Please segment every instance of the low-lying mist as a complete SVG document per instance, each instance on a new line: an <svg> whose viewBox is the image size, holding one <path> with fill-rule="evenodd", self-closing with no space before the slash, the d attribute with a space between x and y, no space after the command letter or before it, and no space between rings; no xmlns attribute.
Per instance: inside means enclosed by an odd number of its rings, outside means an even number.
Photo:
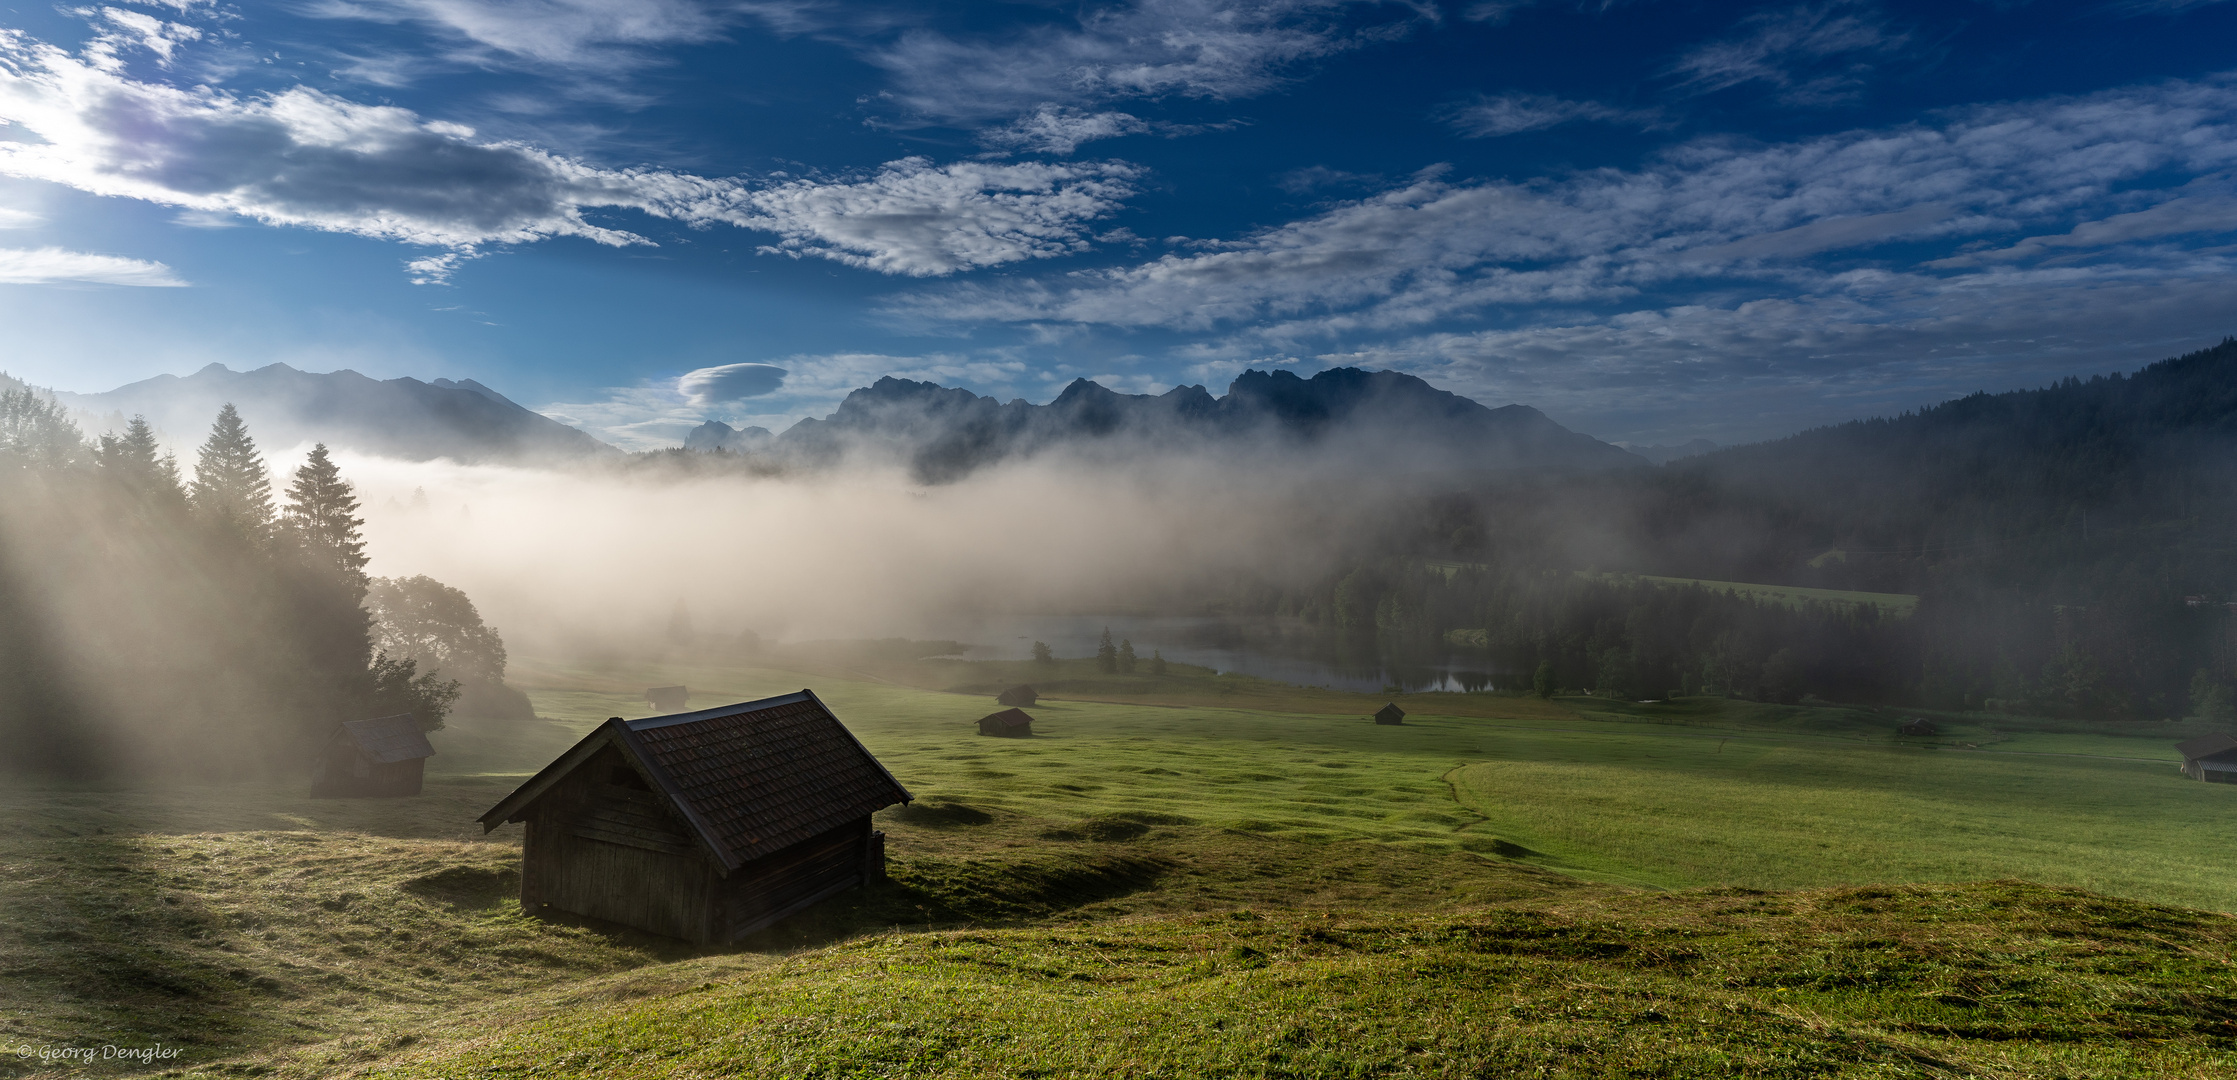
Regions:
<svg viewBox="0 0 2237 1080"><path fill-rule="evenodd" d="M515 648L526 652L658 641L680 600L700 632L791 639L905 634L982 614L1057 611L1135 611L1184 605L1205 582L1235 575L1284 576L1318 573L1360 528L1377 520L1377 497L1298 467L1266 468L1151 454L1118 463L1046 458L1003 464L941 486L918 485L900 468L859 467L779 477L660 478L592 469L545 470L357 457L341 459L362 500L373 575L425 574L466 591Z"/></svg>

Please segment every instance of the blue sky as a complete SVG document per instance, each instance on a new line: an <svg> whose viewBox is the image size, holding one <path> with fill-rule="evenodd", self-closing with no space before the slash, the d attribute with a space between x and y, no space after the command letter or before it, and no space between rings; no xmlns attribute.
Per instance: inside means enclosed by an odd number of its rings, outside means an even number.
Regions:
<svg viewBox="0 0 2237 1080"><path fill-rule="evenodd" d="M172 0L0 6L0 368L39 384L84 392L211 363L475 379L624 446L670 445L703 418L781 427L888 373L1044 402L1076 376L1137 393L1227 381L1250 366L1397 368L1495 406L1520 400L1597 437L1635 442L1734 441L2072 374L2131 367L2236 334L2237 1L1763 3L1257 0L924 4L803 0L306 0L273 6Z"/></svg>

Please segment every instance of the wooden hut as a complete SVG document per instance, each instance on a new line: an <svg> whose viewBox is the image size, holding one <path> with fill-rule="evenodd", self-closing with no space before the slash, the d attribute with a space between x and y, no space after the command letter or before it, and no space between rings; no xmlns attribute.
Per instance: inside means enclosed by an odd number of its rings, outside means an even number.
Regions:
<svg viewBox="0 0 2237 1080"><path fill-rule="evenodd" d="M2224 783L2237 783L2237 737L2227 733L2215 732L2179 743L2176 747L2184 760L2181 771L2192 778L2207 782Z"/></svg>
<svg viewBox="0 0 2237 1080"><path fill-rule="evenodd" d="M1012 708L981 718L978 724L979 734L983 736L1014 737L1031 737L1033 718L1021 709Z"/></svg>
<svg viewBox="0 0 2237 1080"><path fill-rule="evenodd" d="M486 832L505 822L525 822L521 903L525 912L569 911L703 944L726 942L753 933L842 891L882 878L885 835L871 828L871 814L912 797L811 691L688 713L635 720L612 718L481 817Z"/></svg>
<svg viewBox="0 0 2237 1080"><path fill-rule="evenodd" d="M1926 718L1910 718L1900 725L1898 729L1901 735L1910 736L1934 736L1939 734L1938 726Z"/></svg>
<svg viewBox="0 0 2237 1080"><path fill-rule="evenodd" d="M653 709L665 714L681 713L688 706L689 694L686 686L676 685L648 688L645 697Z"/></svg>
<svg viewBox="0 0 2237 1080"><path fill-rule="evenodd" d="M1018 685L1002 691L996 698L998 704L1013 707L1023 707L1036 705L1038 698L1037 691L1029 685Z"/></svg>
<svg viewBox="0 0 2237 1080"><path fill-rule="evenodd" d="M1382 709L1375 713L1373 719L1377 724L1386 725L1401 725L1406 714L1394 703L1387 703Z"/></svg>
<svg viewBox="0 0 2237 1080"><path fill-rule="evenodd" d="M436 753L415 718L409 713L340 723L324 745L314 766L311 791L312 797L381 797L417 795L421 792L425 759Z"/></svg>

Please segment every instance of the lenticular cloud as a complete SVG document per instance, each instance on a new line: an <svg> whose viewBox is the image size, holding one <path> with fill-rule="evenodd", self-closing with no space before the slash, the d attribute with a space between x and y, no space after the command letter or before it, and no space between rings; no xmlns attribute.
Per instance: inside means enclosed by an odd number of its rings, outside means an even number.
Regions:
<svg viewBox="0 0 2237 1080"><path fill-rule="evenodd" d="M0 175L46 180L90 192L288 225L468 251L477 246L572 236L611 246L651 244L638 232L586 220L585 211L633 211L698 227L724 224L777 234L765 251L824 258L885 273L924 277L1084 250L1091 223L1114 212L1138 171L1120 163L1062 165L965 163L941 167L917 158L890 163L872 176L763 185L654 169L607 169L519 142L480 139L472 129L422 117L407 109L359 104L303 86L259 97L145 82L12 31L0 30L0 117L38 138L0 142ZM458 260L423 274L417 260L414 280L441 281Z"/></svg>

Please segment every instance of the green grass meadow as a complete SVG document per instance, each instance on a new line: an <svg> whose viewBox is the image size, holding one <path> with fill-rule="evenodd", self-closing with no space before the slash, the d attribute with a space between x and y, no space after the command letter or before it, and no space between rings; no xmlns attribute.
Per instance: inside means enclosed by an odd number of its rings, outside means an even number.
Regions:
<svg viewBox="0 0 2237 1080"><path fill-rule="evenodd" d="M1179 668L1165 676L824 654L697 662L516 660L513 677L547 720L458 721L435 735L428 794L409 800L310 800L294 785L129 789L58 785L0 788L0 1035L0 1075L819 1077L1174 1076L2230 1076L2237 1066L2236 890L2212 839L2237 827L2237 789L2181 778L2167 732L1949 716L1935 738L1898 737L1899 713L1686 699L1667 703L1402 694L1403 726L1366 720L1384 698L1300 689ZM688 684L694 708L813 688L917 797L884 814L892 876L731 949L705 950L608 926L518 915L516 825L483 837L473 818L607 716L646 716L645 686ZM994 688L1031 678L1044 694L1030 740L976 736ZM23 1048L156 1042L182 1050L169 1064L41 1060Z"/></svg>

